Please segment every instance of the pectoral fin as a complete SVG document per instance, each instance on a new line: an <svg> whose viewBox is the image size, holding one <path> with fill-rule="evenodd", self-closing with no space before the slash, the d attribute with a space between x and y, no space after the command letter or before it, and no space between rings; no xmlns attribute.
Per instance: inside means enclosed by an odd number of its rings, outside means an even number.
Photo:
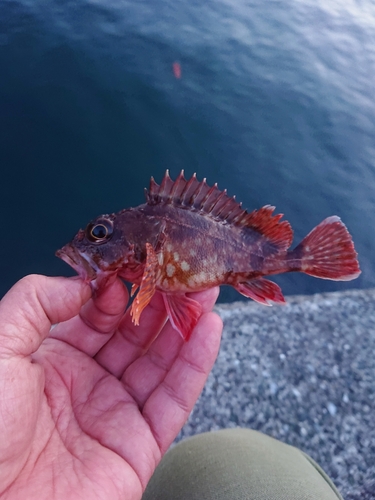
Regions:
<svg viewBox="0 0 375 500"><path fill-rule="evenodd" d="M188 297L184 294L167 294L163 293L163 298L169 319L172 325L180 334L185 341L188 341L192 332L198 321L202 313L201 305L196 301Z"/></svg>
<svg viewBox="0 0 375 500"><path fill-rule="evenodd" d="M132 304L131 310L132 320L135 325L139 325L139 319L143 310L149 303L155 292L155 288L158 266L158 260L154 250L151 244L146 243L146 263L140 286L139 291ZM132 295L136 292L137 287L133 284L132 289Z"/></svg>
<svg viewBox="0 0 375 500"><path fill-rule="evenodd" d="M270 302L280 303L285 304L285 300L281 290L279 286L275 283L266 279L262 278L240 282L236 285L234 287L237 291L243 295L252 299L262 304L267 305L272 305Z"/></svg>

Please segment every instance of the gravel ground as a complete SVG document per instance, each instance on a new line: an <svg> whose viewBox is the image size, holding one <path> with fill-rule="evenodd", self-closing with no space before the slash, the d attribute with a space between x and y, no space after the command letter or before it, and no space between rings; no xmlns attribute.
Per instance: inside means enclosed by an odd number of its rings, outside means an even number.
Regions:
<svg viewBox="0 0 375 500"><path fill-rule="evenodd" d="M364 290L306 296L288 297L286 306L265 307L249 301L218 305L216 309L225 322L224 333L219 356L199 401L177 440L205 431L241 426L255 429L300 448L316 460L332 478L346 500L368 500L375 498L375 290Z"/></svg>

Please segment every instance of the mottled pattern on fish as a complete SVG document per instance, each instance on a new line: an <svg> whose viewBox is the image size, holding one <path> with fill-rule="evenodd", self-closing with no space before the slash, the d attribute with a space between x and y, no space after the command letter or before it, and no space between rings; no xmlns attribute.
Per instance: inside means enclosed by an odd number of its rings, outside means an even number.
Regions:
<svg viewBox="0 0 375 500"><path fill-rule="evenodd" d="M146 203L135 208L126 209L116 214L103 215L89 223L85 230L80 230L71 242L56 253L67 262L85 279L91 282L93 288L103 288L109 276L116 274L133 284L132 293L138 292L132 305L133 321L138 324L143 309L148 304L157 289L162 293L170 322L187 340L201 313L200 305L184 294L223 284L231 285L244 295L264 304L285 302L280 287L262 276L293 271L303 272L317 277L336 280L350 280L356 278L360 273L357 257L352 240L345 226L337 216L329 217L311 231L294 250L289 250L293 237L293 232L289 223L281 220L282 215L273 215L274 207L266 206L249 214L234 198L219 190L216 184L210 188L205 181L199 182L194 175L190 180L186 180L182 172L174 182L167 171L160 186L152 178L146 196Z"/></svg>

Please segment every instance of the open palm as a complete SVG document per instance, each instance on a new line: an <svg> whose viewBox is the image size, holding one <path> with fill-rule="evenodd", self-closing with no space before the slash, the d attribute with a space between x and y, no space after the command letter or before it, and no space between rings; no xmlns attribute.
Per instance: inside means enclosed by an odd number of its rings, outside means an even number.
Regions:
<svg viewBox="0 0 375 500"><path fill-rule="evenodd" d="M127 290L118 278L99 296L92 299L89 287L77 278L49 278L42 276L29 276L17 283L0 302L0 494L2 498L75 499L139 499L159 461L185 422L205 382L217 355L222 325L219 316L210 312L217 297L218 289L192 294L202 305L204 313L198 323L189 342L185 343L167 321L162 299L157 293L143 313L138 328L132 324L129 312L124 313L128 299Z"/></svg>

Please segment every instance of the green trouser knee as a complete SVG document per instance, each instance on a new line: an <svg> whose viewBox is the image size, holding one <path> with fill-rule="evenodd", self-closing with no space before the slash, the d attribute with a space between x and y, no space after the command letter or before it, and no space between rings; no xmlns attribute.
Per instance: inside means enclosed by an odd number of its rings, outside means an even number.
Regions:
<svg viewBox="0 0 375 500"><path fill-rule="evenodd" d="M151 479L142 500L294 500L337 500L342 498L332 482L320 467L309 457L299 450L258 432L247 429L231 429L197 435L178 444L167 453L159 465Z"/></svg>

